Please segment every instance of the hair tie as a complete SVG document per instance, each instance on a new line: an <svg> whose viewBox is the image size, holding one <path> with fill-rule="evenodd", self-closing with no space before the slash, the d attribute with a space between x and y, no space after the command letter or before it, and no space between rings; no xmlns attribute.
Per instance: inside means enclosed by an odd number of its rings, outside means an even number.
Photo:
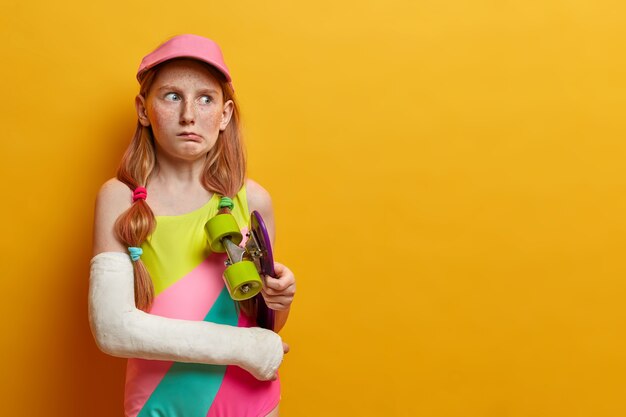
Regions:
<svg viewBox="0 0 626 417"><path fill-rule="evenodd" d="M142 249L139 247L128 247L128 250L130 254L132 261L136 261L140 259L140 257L143 253Z"/></svg>
<svg viewBox="0 0 626 417"><path fill-rule="evenodd" d="M232 201L229 197L224 196L220 198L219 209L225 208L229 208L231 211L234 207L234 205Z"/></svg>
<svg viewBox="0 0 626 417"><path fill-rule="evenodd" d="M138 200L141 199L141 200L145 200L147 196L147 191L145 187L138 186L133 192L133 197L132 195L133 203Z"/></svg>

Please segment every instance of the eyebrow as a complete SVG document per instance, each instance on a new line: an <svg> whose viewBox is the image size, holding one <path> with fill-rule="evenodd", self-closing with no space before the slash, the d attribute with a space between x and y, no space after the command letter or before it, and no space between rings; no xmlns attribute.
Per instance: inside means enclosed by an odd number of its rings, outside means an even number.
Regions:
<svg viewBox="0 0 626 417"><path fill-rule="evenodd" d="M167 90L180 90L180 88L172 85L164 85L160 87L159 86L158 91ZM200 93L212 93L216 94L217 90L210 88L203 88L197 91Z"/></svg>

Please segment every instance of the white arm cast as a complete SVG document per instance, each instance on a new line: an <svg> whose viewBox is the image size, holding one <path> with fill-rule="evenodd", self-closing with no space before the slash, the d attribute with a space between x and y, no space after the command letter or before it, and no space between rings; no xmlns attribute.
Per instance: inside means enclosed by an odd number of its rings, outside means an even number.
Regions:
<svg viewBox="0 0 626 417"><path fill-rule="evenodd" d="M177 320L149 314L137 309L134 300L134 278L133 267L128 254L117 252L106 252L96 255L91 261L91 268L89 292L89 321L98 347L104 352L117 357L152 359L224 365L236 365L246 370L260 380L268 380L273 378L283 358L283 349L281 337L274 332L260 328L242 328L202 321Z"/></svg>

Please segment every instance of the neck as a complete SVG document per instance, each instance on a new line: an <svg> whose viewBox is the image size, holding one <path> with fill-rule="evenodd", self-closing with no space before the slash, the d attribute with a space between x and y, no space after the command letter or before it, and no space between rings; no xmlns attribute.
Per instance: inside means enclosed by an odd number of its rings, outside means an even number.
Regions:
<svg viewBox="0 0 626 417"><path fill-rule="evenodd" d="M155 170L151 176L150 182L156 182L168 189L173 189L182 190L201 186L201 176L204 168L205 160L205 156L195 160L185 160L169 158L162 153L157 152L156 159L156 165Z"/></svg>

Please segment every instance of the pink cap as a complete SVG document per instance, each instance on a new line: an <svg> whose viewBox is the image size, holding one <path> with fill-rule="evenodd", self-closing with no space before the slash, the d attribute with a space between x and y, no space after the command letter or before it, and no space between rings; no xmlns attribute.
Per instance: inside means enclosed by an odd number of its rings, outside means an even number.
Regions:
<svg viewBox="0 0 626 417"><path fill-rule="evenodd" d="M221 72L232 85L232 81L227 67L224 61L222 53L217 43L207 38L201 36L190 34L184 34L175 36L162 44L143 58L137 73L137 80L140 81L145 71L161 63L171 59L186 57L196 59L207 63L211 65Z"/></svg>

